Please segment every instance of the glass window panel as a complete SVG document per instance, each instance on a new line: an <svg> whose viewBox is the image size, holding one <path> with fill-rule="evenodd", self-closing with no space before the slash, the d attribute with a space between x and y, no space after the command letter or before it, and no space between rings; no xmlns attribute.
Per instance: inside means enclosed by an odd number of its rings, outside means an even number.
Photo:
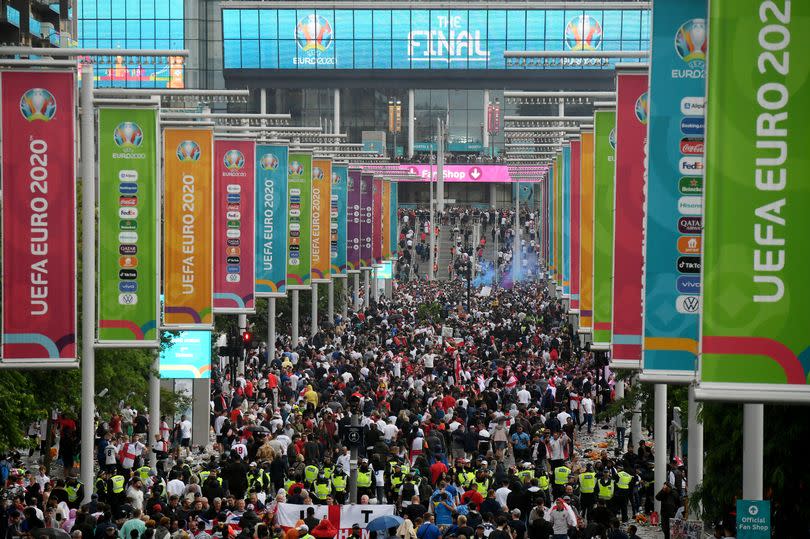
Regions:
<svg viewBox="0 0 810 539"><path fill-rule="evenodd" d="M264 39L260 41L260 47L259 51L260 57L260 67L268 69L274 69L279 67L278 62L278 41L274 39Z"/></svg>
<svg viewBox="0 0 810 539"><path fill-rule="evenodd" d="M111 0L96 0L97 8L97 17L100 19L104 18L108 19L112 17Z"/></svg>
<svg viewBox="0 0 810 539"><path fill-rule="evenodd" d="M180 40L181 44L184 37L184 26L182 22L173 19L170 23L170 38L174 41ZM259 39L257 35L255 39Z"/></svg>
<svg viewBox="0 0 810 539"><path fill-rule="evenodd" d="M526 36L526 11L515 10L507 11L507 36L509 40L523 40Z"/></svg>
<svg viewBox="0 0 810 539"><path fill-rule="evenodd" d="M354 64L353 40L336 40L333 46L335 49L336 69L352 69Z"/></svg>
<svg viewBox="0 0 810 539"><path fill-rule="evenodd" d="M545 28L546 12L542 10L532 10L527 12L526 19L526 38L530 40L540 40L545 39ZM510 33L511 31L511 24L510 26Z"/></svg>
<svg viewBox="0 0 810 539"><path fill-rule="evenodd" d="M170 20L156 20L156 31L156 37L162 39L170 39Z"/></svg>
<svg viewBox="0 0 810 539"><path fill-rule="evenodd" d="M223 42L223 60L225 69L241 68L241 44L240 40L225 39Z"/></svg>
<svg viewBox="0 0 810 539"><path fill-rule="evenodd" d="M155 17L159 19L168 19L171 17L170 6L169 2L160 0L155 2Z"/></svg>
<svg viewBox="0 0 810 539"><path fill-rule="evenodd" d="M260 33L262 39L274 39L278 38L278 25L277 12L273 10L258 10L259 14ZM223 28L225 24L223 20Z"/></svg>
<svg viewBox="0 0 810 539"><path fill-rule="evenodd" d="M392 42L388 39L374 39L372 48L373 56L373 65L374 69L390 69L392 66Z"/></svg>
<svg viewBox="0 0 810 539"><path fill-rule="evenodd" d="M241 25L240 10L235 10L227 9L222 11L222 17L223 39L233 39L241 37Z"/></svg>
<svg viewBox="0 0 810 539"><path fill-rule="evenodd" d="M334 21L333 28L335 36L335 39L340 39L345 40L354 38L354 21L353 12L350 10L336 10L334 14Z"/></svg>
<svg viewBox="0 0 810 539"><path fill-rule="evenodd" d="M242 40L241 47L242 68L256 68L260 67L259 62L259 43L257 39L246 40Z"/></svg>
<svg viewBox="0 0 810 539"><path fill-rule="evenodd" d="M354 35L355 39L362 39L369 40L373 39L376 29L373 24L372 14L372 10L355 10L354 15Z"/></svg>
<svg viewBox="0 0 810 539"><path fill-rule="evenodd" d="M354 65L355 69L370 69L373 65L372 54L372 46L373 42L370 40L361 40L355 39L354 44Z"/></svg>
<svg viewBox="0 0 810 539"><path fill-rule="evenodd" d="M396 40L391 43L392 49L392 67L395 69L410 69L411 65L410 56L410 42L405 40Z"/></svg>
<svg viewBox="0 0 810 539"><path fill-rule="evenodd" d="M617 41L622 39L622 17L621 12L614 10L609 11L605 11L602 20L603 40L606 41L613 40Z"/></svg>
<svg viewBox="0 0 810 539"><path fill-rule="evenodd" d="M123 18L133 19L138 20L141 16L141 0L126 0L125 5L126 6L124 10L116 10L116 13L113 14L114 17Z"/></svg>
<svg viewBox="0 0 810 539"><path fill-rule="evenodd" d="M392 22L391 23L392 31L392 36L394 39L407 40L411 29L411 13L407 10L393 10L391 13Z"/></svg>
<svg viewBox="0 0 810 539"><path fill-rule="evenodd" d="M296 64L294 59L297 59L297 46L295 40L291 39L282 39L278 41L279 55L279 67L282 69L295 69L301 67Z"/></svg>
<svg viewBox="0 0 810 539"><path fill-rule="evenodd" d="M141 16L146 19L154 18L155 14L155 0L141 0Z"/></svg>
<svg viewBox="0 0 810 539"><path fill-rule="evenodd" d="M624 41L636 40L637 41L641 39L641 16L639 11L627 11L622 13L622 35L621 39Z"/></svg>
<svg viewBox="0 0 810 539"><path fill-rule="evenodd" d="M155 24L153 20L140 20L140 34L143 40L147 42L152 42L155 38Z"/></svg>

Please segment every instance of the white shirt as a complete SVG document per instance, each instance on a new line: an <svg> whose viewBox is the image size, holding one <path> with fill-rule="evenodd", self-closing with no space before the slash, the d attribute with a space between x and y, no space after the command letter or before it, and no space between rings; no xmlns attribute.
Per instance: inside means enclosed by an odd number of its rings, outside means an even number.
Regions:
<svg viewBox="0 0 810 539"><path fill-rule="evenodd" d="M560 423L561 427L562 426L566 425L567 421L568 418L571 417L569 413L565 411L563 411L558 414L557 413L557 418Z"/></svg>
<svg viewBox="0 0 810 539"><path fill-rule="evenodd" d="M166 489L169 495L173 495L182 496L185 492L185 484L179 479L171 479L167 484Z"/></svg>
<svg viewBox="0 0 810 539"><path fill-rule="evenodd" d="M589 397L584 397L581 402L581 406L583 413L588 414L593 414L593 410L594 406L593 400Z"/></svg>
<svg viewBox="0 0 810 539"><path fill-rule="evenodd" d="M337 468L341 469L348 475L350 475L350 465L351 459L350 454L341 454L337 459L336 464Z"/></svg>
<svg viewBox="0 0 810 539"><path fill-rule="evenodd" d="M192 424L189 420L185 420L180 422L180 431L182 439L191 438Z"/></svg>
<svg viewBox="0 0 810 539"><path fill-rule="evenodd" d="M131 500L131 504L134 509L143 510L144 495L143 491L139 489L136 489L131 486L126 490L126 496Z"/></svg>
<svg viewBox="0 0 810 539"><path fill-rule="evenodd" d="M501 487L495 491L495 498L498 503L502 507L507 505L507 498L511 491L508 487Z"/></svg>
<svg viewBox="0 0 810 539"><path fill-rule="evenodd" d="M382 430L384 437L385 441L389 442L393 440L400 430L392 423L387 423Z"/></svg>
<svg viewBox="0 0 810 539"><path fill-rule="evenodd" d="M531 392L529 391L524 388L517 392L517 394L518 400L520 404L528 405L530 401L531 397Z"/></svg>
<svg viewBox="0 0 810 539"><path fill-rule="evenodd" d="M238 443L237 443L232 446L232 450L238 454L242 459L246 458L247 454L248 453L247 448L244 444Z"/></svg>

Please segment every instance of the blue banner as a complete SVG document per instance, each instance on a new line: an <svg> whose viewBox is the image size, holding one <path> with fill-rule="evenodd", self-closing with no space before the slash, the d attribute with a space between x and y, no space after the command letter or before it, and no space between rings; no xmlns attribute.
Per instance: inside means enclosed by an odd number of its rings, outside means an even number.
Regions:
<svg viewBox="0 0 810 539"><path fill-rule="evenodd" d="M347 186L348 170L345 165L333 165L332 172L331 204L330 213L330 240L331 262L331 277L347 277Z"/></svg>
<svg viewBox="0 0 810 539"><path fill-rule="evenodd" d="M391 216L390 220L391 250L391 255L394 260L398 257L398 244L399 240L398 233L398 182L394 181L390 181L390 210Z"/></svg>
<svg viewBox="0 0 810 539"><path fill-rule="evenodd" d="M376 69L459 69L463 70L549 68L599 68L616 64L616 59L549 59L543 62L506 63L504 55L505 50L625 50L630 51L647 50L649 45L649 11L636 9L608 10L433 9L384 9L364 10L342 9L256 9L226 8L222 10L223 69Z"/></svg>
<svg viewBox="0 0 810 539"><path fill-rule="evenodd" d="M700 274L679 272L679 259L700 259L701 242L703 175L703 133L687 133L684 124L703 123L705 87L706 21L707 6L705 0L681 0L677 2L655 2L653 8L654 25L649 96L647 198L645 251L643 332L644 340L642 365L645 372L654 371L691 376L695 369L698 346L701 293Z"/></svg>
<svg viewBox="0 0 810 539"><path fill-rule="evenodd" d="M288 146L256 145L256 232L256 297L286 297L286 240L287 232L286 209L288 158Z"/></svg>
<svg viewBox="0 0 810 539"><path fill-rule="evenodd" d="M562 234L561 257L562 271L561 269L562 281L562 298L569 298L570 292L570 237L571 233L570 212L570 165L571 153L570 144L565 144L562 149L561 171L562 189L562 203L561 212Z"/></svg>

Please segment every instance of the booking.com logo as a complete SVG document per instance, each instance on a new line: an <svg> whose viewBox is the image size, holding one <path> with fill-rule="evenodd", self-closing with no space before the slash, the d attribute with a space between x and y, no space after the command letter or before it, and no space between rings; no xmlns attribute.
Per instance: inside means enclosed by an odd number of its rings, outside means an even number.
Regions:
<svg viewBox="0 0 810 539"><path fill-rule="evenodd" d="M675 48L678 55L688 64L692 67L702 67L705 61L707 44L706 39L706 27L705 20L700 18L688 20L680 26L675 36Z"/></svg>
<svg viewBox="0 0 810 539"><path fill-rule="evenodd" d="M50 121L55 115L57 108L56 100L52 93L43 88L31 88L24 93L20 100L20 110L24 118L29 122L38 120L41 121Z"/></svg>
<svg viewBox="0 0 810 539"><path fill-rule="evenodd" d="M602 41L603 31L601 25L593 16L587 15L581 15L572 19L567 23L564 34L567 47L571 50L594 50L598 49Z"/></svg>
<svg viewBox="0 0 810 539"><path fill-rule="evenodd" d="M143 139L143 133L139 125L133 122L122 122L117 125L114 131L114 141L116 145L122 148L135 148L141 146Z"/></svg>

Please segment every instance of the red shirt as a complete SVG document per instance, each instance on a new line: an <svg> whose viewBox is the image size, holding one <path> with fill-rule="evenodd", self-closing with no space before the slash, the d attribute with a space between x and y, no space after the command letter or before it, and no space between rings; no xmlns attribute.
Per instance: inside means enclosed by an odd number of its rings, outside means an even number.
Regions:
<svg viewBox="0 0 810 539"><path fill-rule="evenodd" d="M478 508L480 505L484 500L483 496L479 492L473 488L472 488L463 494L461 499L463 503L468 503L473 502Z"/></svg>
<svg viewBox="0 0 810 539"><path fill-rule="evenodd" d="M436 485L441 474L448 472L448 468L444 463L440 461L436 461L433 465L431 465L429 470L431 475L431 481L433 485Z"/></svg>

